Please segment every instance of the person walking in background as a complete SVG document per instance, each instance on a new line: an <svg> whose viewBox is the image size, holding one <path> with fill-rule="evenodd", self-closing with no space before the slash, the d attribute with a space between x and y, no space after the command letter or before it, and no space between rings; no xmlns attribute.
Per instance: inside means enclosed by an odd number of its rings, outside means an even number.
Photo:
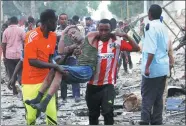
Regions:
<svg viewBox="0 0 186 126"><path fill-rule="evenodd" d="M118 74L122 63L123 61L123 65L124 71L125 73L129 73L128 69L128 65L129 63L129 68L132 69L133 67L133 65L131 57L130 52L124 51L122 51L120 55L120 57L118 65L118 71L117 76L118 78ZM119 22L119 29L118 27L116 31L119 32L125 33L132 38L134 37L130 34L129 33L130 29L129 26L122 27L124 26L123 23L124 22Z"/></svg>
<svg viewBox="0 0 186 126"><path fill-rule="evenodd" d="M18 26L18 21L17 17L14 17L14 16L10 18L10 24L7 29L3 32L2 44L3 54L4 60L6 61L6 65L9 79L11 79L13 73L16 66L20 59L21 55L21 50L23 49L23 45L25 37L25 33L23 29L22 28ZM20 76L21 74L22 73L17 74Z"/></svg>
<svg viewBox="0 0 186 126"><path fill-rule="evenodd" d="M35 19L33 17L29 16L28 19L28 23L27 21L28 25L25 29L26 32L33 30L36 26L35 25Z"/></svg>
<svg viewBox="0 0 186 126"><path fill-rule="evenodd" d="M2 25L2 29L1 29L1 42L2 42L3 33L8 26L8 24L7 23L5 23ZM1 58L3 52L3 50L2 50L2 43L0 43L0 58ZM7 73L7 70L6 70ZM4 64L4 65L6 65ZM6 66L5 66L6 67Z"/></svg>
<svg viewBox="0 0 186 126"><path fill-rule="evenodd" d="M6 23L5 22L2 26L1 33L1 37L0 50L0 60L2 57L3 52L2 45L2 40L3 34L6 28L8 28L8 24ZM6 75L8 75L8 70L7 69L6 62L5 58L3 58L3 62L5 67Z"/></svg>
<svg viewBox="0 0 186 126"><path fill-rule="evenodd" d="M91 17L87 17L85 18L86 22L85 33L86 36L89 32L93 31L96 31L96 28L93 26Z"/></svg>

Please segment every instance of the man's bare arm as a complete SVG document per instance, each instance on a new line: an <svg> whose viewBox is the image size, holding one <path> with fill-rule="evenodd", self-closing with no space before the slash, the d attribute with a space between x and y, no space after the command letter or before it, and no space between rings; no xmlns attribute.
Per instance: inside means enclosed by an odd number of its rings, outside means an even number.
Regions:
<svg viewBox="0 0 186 126"><path fill-rule="evenodd" d="M147 62L145 68L145 75L148 76L149 76L150 73L149 68L151 64L154 57L154 54L152 54L148 53L148 57Z"/></svg>
<svg viewBox="0 0 186 126"><path fill-rule="evenodd" d="M168 53L170 66L173 66L174 62L173 51L172 43L170 39L168 45L169 43L169 47L168 51L169 49Z"/></svg>
<svg viewBox="0 0 186 126"><path fill-rule="evenodd" d="M5 59L6 57L6 46L7 44L6 43L2 43L3 56Z"/></svg>
<svg viewBox="0 0 186 126"><path fill-rule="evenodd" d="M152 54L148 53L148 57L147 62L145 67L146 69L149 68L149 67L151 64L154 57L154 54Z"/></svg>
<svg viewBox="0 0 186 126"><path fill-rule="evenodd" d="M55 64L44 62L40 60L36 59L29 59L29 64L32 66L39 68L52 68L57 69L58 66Z"/></svg>

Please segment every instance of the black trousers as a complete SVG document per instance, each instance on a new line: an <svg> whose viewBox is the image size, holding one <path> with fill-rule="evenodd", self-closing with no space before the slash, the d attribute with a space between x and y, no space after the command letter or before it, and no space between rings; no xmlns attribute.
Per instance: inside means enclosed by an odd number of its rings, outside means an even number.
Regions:
<svg viewBox="0 0 186 126"><path fill-rule="evenodd" d="M6 60L7 73L9 78L10 80L12 76L16 66L18 63L20 59L6 59ZM17 76L17 80L20 84L21 82L21 71L20 71Z"/></svg>
<svg viewBox="0 0 186 126"><path fill-rule="evenodd" d="M162 124L162 120L163 104L163 94L165 86L166 80L166 76L159 77L153 78L145 78L143 75L142 80L141 90L142 100L141 118L141 120L147 123L149 123L153 125L160 125Z"/></svg>
<svg viewBox="0 0 186 126"><path fill-rule="evenodd" d="M61 89L61 97L64 101L67 97L67 83L66 85L65 81L62 81L60 85Z"/></svg>
<svg viewBox="0 0 186 126"><path fill-rule="evenodd" d="M98 125L99 123L98 119L100 115L100 113L102 113L102 114L104 118L104 124L107 125L113 125L114 123L114 115L113 110L114 112L113 104L114 106L114 100L115 94L114 85L110 84L105 85L101 86L97 86L88 84L87 86L86 95L86 101L89 112L89 124L92 125ZM101 109L101 112L100 111Z"/></svg>
<svg viewBox="0 0 186 126"><path fill-rule="evenodd" d="M125 53L121 53L121 56L118 64L120 68L123 61L123 67L126 72L128 68L128 63L126 62L126 58L124 54ZM127 52L128 59L129 65L132 65L132 60L131 59L130 52Z"/></svg>
<svg viewBox="0 0 186 126"><path fill-rule="evenodd" d="M126 58L127 57L123 56L123 66L125 71L127 71L128 67L127 68L128 64L126 61ZM132 65L132 62L130 52L127 52L128 59L129 65Z"/></svg>

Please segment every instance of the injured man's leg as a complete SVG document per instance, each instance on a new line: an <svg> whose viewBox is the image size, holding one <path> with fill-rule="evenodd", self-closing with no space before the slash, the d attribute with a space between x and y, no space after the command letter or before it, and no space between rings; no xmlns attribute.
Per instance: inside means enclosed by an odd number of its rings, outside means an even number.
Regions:
<svg viewBox="0 0 186 126"><path fill-rule="evenodd" d="M92 68L89 66L66 66L60 65L65 69L63 70L68 72L65 74L65 78L64 79L64 74L58 73L60 72L55 72L55 75L52 81L52 83L49 82L51 82L50 78L49 81L44 81L47 82L43 84L40 91L38 95L35 99L38 99L36 100L31 100L28 102L26 103L28 104L35 109L36 109L42 112L45 112L48 104L54 94L57 92L63 77L63 80L70 84L71 83L77 82L78 83L84 83L88 81L89 81L93 74ZM43 95L48 88L47 88L49 85L49 89L47 94L45 98L41 101ZM50 76L49 76L49 77L53 78ZM37 98L38 97L40 98Z"/></svg>
<svg viewBox="0 0 186 126"><path fill-rule="evenodd" d="M48 104L50 101L53 95L58 91L62 78L62 74L56 71L55 74L54 78L49 88L48 92L46 96L42 101L38 103L30 104L33 108L38 110L42 112L45 112ZM48 88L44 88L47 86L43 86L43 88L40 88L44 90L42 91L46 91L47 89Z"/></svg>
<svg viewBox="0 0 186 126"><path fill-rule="evenodd" d="M29 105L34 104L40 103L40 102L42 99L45 92L50 86L53 81L53 80L55 76L53 75L58 74L53 70L54 69L50 70L49 74L48 74L43 83L39 92L38 91L38 95L36 96L37 97L31 100L26 100L25 103Z"/></svg>

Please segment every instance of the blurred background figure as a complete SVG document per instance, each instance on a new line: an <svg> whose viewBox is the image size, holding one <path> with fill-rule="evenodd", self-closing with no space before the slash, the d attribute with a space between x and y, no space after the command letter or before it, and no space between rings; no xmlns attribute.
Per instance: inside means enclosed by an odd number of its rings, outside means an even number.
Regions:
<svg viewBox="0 0 186 126"><path fill-rule="evenodd" d="M58 22L57 30L64 30L68 25L68 15L64 13L63 13L59 15Z"/></svg>
<svg viewBox="0 0 186 126"><path fill-rule="evenodd" d="M25 33L23 29L22 28L18 26L18 21L17 17L14 16L10 18L10 24L8 28L3 32L2 43L3 55L5 63L6 63L7 71L9 79L11 79L12 76L15 68L20 59L21 55L21 50L23 49L23 45L25 37ZM19 79L20 79L21 73L19 73ZM18 79L19 83L21 83L20 80L19 80Z"/></svg>
<svg viewBox="0 0 186 126"><path fill-rule="evenodd" d="M91 17L86 17L85 20L86 21L85 34L86 36L89 32L93 31L96 31L96 27L93 25L93 21L92 21Z"/></svg>
<svg viewBox="0 0 186 126"><path fill-rule="evenodd" d="M38 20L36 22L36 27L40 27L41 26L41 22L42 21Z"/></svg>
<svg viewBox="0 0 186 126"><path fill-rule="evenodd" d="M79 18L79 16L75 15L72 17L73 24L77 26L80 31L82 36L85 37L85 30L84 26L80 23Z"/></svg>
<svg viewBox="0 0 186 126"><path fill-rule="evenodd" d="M35 19L33 17L29 16L28 19L27 23L28 23L26 28L25 26L25 31L27 32L34 29L36 27L35 24Z"/></svg>
<svg viewBox="0 0 186 126"><path fill-rule="evenodd" d="M3 33L8 26L7 22L6 24L5 22L2 26L1 33L1 41L2 42ZM3 52L1 44L3 43L1 43L0 44L0 59L1 57ZM6 64L4 64L5 66L6 72L7 74ZM5 62L4 61L4 63L5 63Z"/></svg>

